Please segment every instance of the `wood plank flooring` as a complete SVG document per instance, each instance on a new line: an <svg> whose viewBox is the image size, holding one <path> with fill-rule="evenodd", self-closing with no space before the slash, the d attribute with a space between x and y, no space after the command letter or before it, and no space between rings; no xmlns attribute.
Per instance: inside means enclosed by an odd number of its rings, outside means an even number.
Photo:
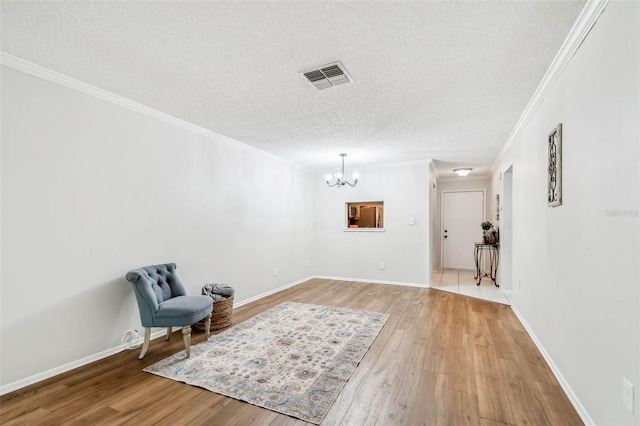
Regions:
<svg viewBox="0 0 640 426"><path fill-rule="evenodd" d="M284 301L320 304L389 313L390 318L323 421L324 425L579 425L583 423L528 335L508 306L432 289L314 279L234 310L234 324L238 323ZM144 360L138 360L139 349L121 353L0 397L0 422L4 425L118 425L122 424L151 425L243 425L302 426L305 422L198 388L143 372L143 368L183 349L179 330L168 343L161 338L153 340ZM193 331L193 344L203 340L205 333Z"/></svg>

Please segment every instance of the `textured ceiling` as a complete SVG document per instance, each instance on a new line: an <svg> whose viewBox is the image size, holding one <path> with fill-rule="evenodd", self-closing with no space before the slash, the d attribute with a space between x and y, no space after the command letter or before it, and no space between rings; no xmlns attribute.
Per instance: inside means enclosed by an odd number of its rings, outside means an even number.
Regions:
<svg viewBox="0 0 640 426"><path fill-rule="evenodd" d="M454 166L474 166L478 174L486 171L499 152L586 2L582 1L342 2L243 2L76 1L62 2L2 1L1 10L2 51L66 75L299 164L310 170L320 171L338 166L340 152L348 152L347 166L437 159L442 177ZM355 82L319 92L299 72L340 60Z"/></svg>

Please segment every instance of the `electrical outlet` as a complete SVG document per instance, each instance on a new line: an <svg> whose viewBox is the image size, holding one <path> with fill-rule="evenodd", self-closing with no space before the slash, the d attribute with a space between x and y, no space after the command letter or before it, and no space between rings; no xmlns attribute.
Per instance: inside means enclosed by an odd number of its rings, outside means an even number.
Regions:
<svg viewBox="0 0 640 426"><path fill-rule="evenodd" d="M409 225L415 225L415 218L411 217L410 219L409 217Z"/></svg>
<svg viewBox="0 0 640 426"><path fill-rule="evenodd" d="M632 414L634 411L634 388L633 384L626 379L623 379L623 403Z"/></svg>
<svg viewBox="0 0 640 426"><path fill-rule="evenodd" d="M383 270L385 269L385 264L384 262L380 262L380 269Z"/></svg>
<svg viewBox="0 0 640 426"><path fill-rule="evenodd" d="M277 277L278 273L278 269L276 268L274 268L273 272L273 276L276 277Z"/></svg>

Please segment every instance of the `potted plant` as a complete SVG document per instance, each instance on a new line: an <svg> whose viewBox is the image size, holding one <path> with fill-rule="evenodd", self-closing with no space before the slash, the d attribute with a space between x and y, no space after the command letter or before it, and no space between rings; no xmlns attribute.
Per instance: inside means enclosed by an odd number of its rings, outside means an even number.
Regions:
<svg viewBox="0 0 640 426"><path fill-rule="evenodd" d="M485 221L481 223L481 227L483 230L483 243L486 244L488 243L487 238L487 231L492 228L493 225L492 225L491 221Z"/></svg>
<svg viewBox="0 0 640 426"><path fill-rule="evenodd" d="M483 244L497 244L499 236L497 229L493 229L493 225L491 221L485 221L481 223L481 227L483 230Z"/></svg>

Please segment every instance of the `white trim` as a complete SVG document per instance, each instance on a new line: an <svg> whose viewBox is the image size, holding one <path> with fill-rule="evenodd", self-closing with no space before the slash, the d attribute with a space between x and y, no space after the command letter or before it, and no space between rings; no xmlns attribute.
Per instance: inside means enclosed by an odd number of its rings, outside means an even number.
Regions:
<svg viewBox="0 0 640 426"><path fill-rule="evenodd" d="M377 284L394 285L412 287L426 288L430 288L430 284L425 284L402 282L395 281L377 280L353 278L315 275L317 276L311 277L317 279L323 279L345 281Z"/></svg>
<svg viewBox="0 0 640 426"><path fill-rule="evenodd" d="M587 36L608 4L610 0L588 0L585 6L566 38L533 95L507 140L494 161L490 169L490 174L494 173L500 161L513 142L518 137L543 101L550 90Z"/></svg>
<svg viewBox="0 0 640 426"><path fill-rule="evenodd" d="M343 228L343 232L385 232L385 228Z"/></svg>
<svg viewBox="0 0 640 426"><path fill-rule="evenodd" d="M314 173L288 160L204 128L180 119L107 91L38 65L0 51L0 64L53 83L114 104L187 130L214 140L246 151L265 156L285 164L309 173Z"/></svg>
<svg viewBox="0 0 640 426"><path fill-rule="evenodd" d="M401 162L384 163L365 165L361 165L360 168L362 170L383 169L387 168L406 167L411 166L424 165L428 166L432 160L430 159L426 159L422 160L412 160Z"/></svg>
<svg viewBox="0 0 640 426"><path fill-rule="evenodd" d="M126 350L124 344L119 345L102 351L65 364L33 375L5 385L0 386L0 395L3 395L58 375L100 360ZM163 328L151 334L152 340L166 335L166 328Z"/></svg>
<svg viewBox="0 0 640 426"><path fill-rule="evenodd" d="M271 295L300 284L315 278L313 275L308 277L304 278L282 286L277 288L258 295L242 301L238 303L234 303L234 309L255 301Z"/></svg>
<svg viewBox="0 0 640 426"><path fill-rule="evenodd" d="M361 170L375 170L380 169L395 168L415 166L422 166L420 165L429 166L432 160L428 159L423 160L412 160L401 162L383 163L354 165L354 169L356 167ZM326 171L318 170L316 171L311 171L312 174L325 176Z"/></svg>
<svg viewBox="0 0 640 426"><path fill-rule="evenodd" d="M426 288L430 288L430 284L422 284L402 282L376 280L353 278L337 277L329 276L313 275L282 286L275 289L250 298L238 303L239 304L234 303L234 309L247 304L263 298L308 281L312 279L323 279L358 282L377 284L399 285L402 286Z"/></svg>
<svg viewBox="0 0 640 426"><path fill-rule="evenodd" d="M51 369L0 387L0 396L8 393L55 376L110 356L125 350L124 345L119 345L115 347ZM596 425L567 382L554 362L524 318L515 307L511 305L512 310L527 332L549 366L567 396L583 421L588 426ZM431 288L430 284L422 284L403 282L327 276L314 275L304 278L234 304L234 308L242 306L312 279L323 279L366 283L394 285L423 288ZM154 339L166 335L164 329L152 333L151 337Z"/></svg>
<svg viewBox="0 0 640 426"><path fill-rule="evenodd" d="M0 386L0 395L6 394L44 380L97 361L126 350L125 346L121 344L105 350L65 364L8 384ZM262 298L307 281L315 277L307 277L256 296L234 304L234 308L241 306ZM162 328L150 335L152 340L166 335L166 328ZM180 329L180 327L173 329L174 331Z"/></svg>
<svg viewBox="0 0 640 426"><path fill-rule="evenodd" d="M434 174L434 177L437 183L438 180L439 182L440 176L433 159L429 161L429 165Z"/></svg>
<svg viewBox="0 0 640 426"><path fill-rule="evenodd" d="M542 344L524 318L512 304L511 308L529 335L547 363L567 396L586 426L595 426L595 423L571 388L569 384L553 361L553 360Z"/></svg>
<svg viewBox="0 0 640 426"><path fill-rule="evenodd" d="M100 360L126 350L122 344L68 363L2 386L0 386L0 396L69 371ZM361 279L319 276L309 276L269 291L234 304L234 309L305 282L315 278L381 284L399 285L413 287L430 288L429 284L420 284L400 282ZM151 334L151 338L155 339L166 335L165 327Z"/></svg>
<svg viewBox="0 0 640 426"><path fill-rule="evenodd" d="M227 144L243 150L266 156L277 161L314 175L323 175L324 171L308 169L291 161L217 133L141 104L49 69L4 52L0 52L0 64L25 73L96 98L103 100L185 129L209 138L213 140ZM427 165L433 160L425 159L423 160L412 160L404 162L386 163L360 166L361 169L372 169L402 167L418 165Z"/></svg>

